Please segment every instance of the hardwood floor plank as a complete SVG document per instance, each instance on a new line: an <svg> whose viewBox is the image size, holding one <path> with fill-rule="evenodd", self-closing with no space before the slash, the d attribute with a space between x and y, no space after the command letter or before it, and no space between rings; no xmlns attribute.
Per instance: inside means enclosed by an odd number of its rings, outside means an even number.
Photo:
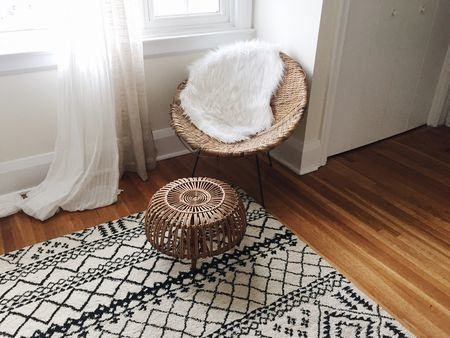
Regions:
<svg viewBox="0 0 450 338"><path fill-rule="evenodd" d="M387 165L386 162L388 161L385 157L377 156L373 152L368 155L366 151L362 160L354 154L344 155L340 159L354 170L363 175L371 179L384 189L397 196L401 199L411 203L421 209L427 210L428 213L447 223L450 221L449 214L446 207L448 204L448 197L442 192L437 193L432 190L422 183L416 181L421 178L403 172L403 167Z"/></svg>
<svg viewBox="0 0 450 338"><path fill-rule="evenodd" d="M390 221L386 224L398 233L411 234L429 244L431 238L431 244L445 255L449 254L448 249L448 244L450 244L450 234L448 226L439 226L435 228L428 226L430 218L426 218L418 217L419 210L413 207L410 203L405 204L395 195L375 184L367 185L361 180L361 176L358 172L352 171L346 166L336 162L334 168L322 173L329 182L333 182L334 185L339 186L339 182L343 182L346 175L351 175L352 181L346 181L347 189L341 185L341 189L345 189L346 193L357 199L368 208L372 208L373 212L380 213ZM433 218L431 221L441 224L440 219ZM400 227L404 232L399 233Z"/></svg>
<svg viewBox="0 0 450 338"><path fill-rule="evenodd" d="M397 142L383 142L373 148L374 151L392 160L404 165L417 172L441 184L445 184L448 188L450 185L450 178L449 176L450 166L444 162L422 153L414 149Z"/></svg>
<svg viewBox="0 0 450 338"><path fill-rule="evenodd" d="M420 128L416 130L408 135L401 135L401 137L395 140L434 158L438 158L442 162L450 165L450 128L442 126L437 128L428 127Z"/></svg>

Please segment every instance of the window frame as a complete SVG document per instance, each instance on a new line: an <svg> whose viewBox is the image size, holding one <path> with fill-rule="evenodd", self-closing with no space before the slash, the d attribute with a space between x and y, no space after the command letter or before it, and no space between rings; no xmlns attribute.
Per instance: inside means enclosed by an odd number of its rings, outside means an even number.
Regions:
<svg viewBox="0 0 450 338"><path fill-rule="evenodd" d="M193 14L162 17L155 17L153 14L153 0L142 0L144 11L144 39L158 38L189 35L196 34L201 34L239 29L250 29L252 24L252 0L219 0L220 4L220 9L218 13Z"/></svg>

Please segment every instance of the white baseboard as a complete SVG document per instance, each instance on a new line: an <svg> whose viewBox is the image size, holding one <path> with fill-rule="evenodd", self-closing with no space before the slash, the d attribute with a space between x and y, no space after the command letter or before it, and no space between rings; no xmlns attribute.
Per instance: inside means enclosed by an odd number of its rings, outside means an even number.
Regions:
<svg viewBox="0 0 450 338"><path fill-rule="evenodd" d="M6 194L8 193L22 191L31 187L35 186L42 181L45 177L53 157L53 152L50 152L17 159L10 161L0 163L0 195Z"/></svg>
<svg viewBox="0 0 450 338"><path fill-rule="evenodd" d="M51 152L17 159L10 161L0 163L0 195L8 193L26 190L40 183L45 177L54 154ZM321 142L318 140L307 141L304 145L292 138L270 153L274 158L297 174L302 175L316 170L325 163L321 163ZM184 146L178 138L172 128L166 128L153 131L154 140L157 152L157 161L158 161L190 153Z"/></svg>
<svg viewBox="0 0 450 338"><path fill-rule="evenodd" d="M270 153L278 161L294 172L299 175L303 175L317 170L320 166L324 165L321 158L321 144L320 140L313 140L303 143L294 139L290 139Z"/></svg>
<svg viewBox="0 0 450 338"><path fill-rule="evenodd" d="M0 162L0 195L15 192L23 191L35 186L41 182L45 177L53 157L53 152L50 152L17 159L5 162ZM189 152L179 140L174 131L170 128L166 128L153 131L154 139L157 152L157 161L186 154Z"/></svg>
<svg viewBox="0 0 450 338"><path fill-rule="evenodd" d="M153 135L155 143L157 154L157 161L163 160L174 157L183 155L189 153L185 146L180 141L172 128L164 128L166 129L154 130Z"/></svg>
<svg viewBox="0 0 450 338"><path fill-rule="evenodd" d="M318 170L319 167L323 166L327 162L323 162L322 155L322 144L320 140L316 139L317 140L312 140L305 143L302 152L302 159L300 169L300 173L301 175L309 173Z"/></svg>

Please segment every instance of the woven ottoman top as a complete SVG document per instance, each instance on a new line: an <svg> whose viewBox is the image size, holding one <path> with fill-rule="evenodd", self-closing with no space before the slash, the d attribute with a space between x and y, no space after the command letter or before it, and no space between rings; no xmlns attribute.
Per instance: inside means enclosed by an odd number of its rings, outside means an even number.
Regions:
<svg viewBox="0 0 450 338"><path fill-rule="evenodd" d="M193 178L184 178L176 180L168 184L156 192L152 198L150 203L149 212L156 214L160 217L173 220L175 219L185 226L195 226L224 219L235 210L239 202L236 192L231 186L217 179L201 177L195 177Z"/></svg>
<svg viewBox="0 0 450 338"><path fill-rule="evenodd" d="M155 249L165 254L178 258L191 258L191 269L195 270L197 258L209 257L223 253L238 244L244 235L246 227L246 214L244 206L234 189L229 185L217 179L200 177L179 179L168 184L154 194L149 204L145 219L145 229L147 238Z"/></svg>

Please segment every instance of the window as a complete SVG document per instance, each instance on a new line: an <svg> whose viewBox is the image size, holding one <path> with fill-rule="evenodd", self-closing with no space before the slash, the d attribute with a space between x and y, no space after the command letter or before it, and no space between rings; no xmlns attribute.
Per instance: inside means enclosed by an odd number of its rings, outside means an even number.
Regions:
<svg viewBox="0 0 450 338"><path fill-rule="evenodd" d="M252 0L144 0L145 18L146 22L145 27L145 35L149 37L175 35L185 35L199 33L207 33L233 29L250 28L251 24L251 18Z"/></svg>
<svg viewBox="0 0 450 338"><path fill-rule="evenodd" d="M252 9L252 0L135 0L140 7L144 22L143 43L145 55L157 55L213 48L223 44L254 37L254 31L251 27ZM0 74L22 71L32 71L40 69L55 67L54 40L52 25L58 20L58 6L64 3L60 0L0 0Z"/></svg>
<svg viewBox="0 0 450 338"><path fill-rule="evenodd" d="M219 13L221 8L220 0L153 0L153 11L155 17L165 17L181 15L211 14Z"/></svg>
<svg viewBox="0 0 450 338"><path fill-rule="evenodd" d="M48 13L50 13L51 0L2 0L0 4L0 32L32 30L47 29L48 27Z"/></svg>
<svg viewBox="0 0 450 338"><path fill-rule="evenodd" d="M49 30L52 19L52 15L54 12L54 0L0 0L0 54L11 53L18 53L27 50L44 50L49 48Z"/></svg>

